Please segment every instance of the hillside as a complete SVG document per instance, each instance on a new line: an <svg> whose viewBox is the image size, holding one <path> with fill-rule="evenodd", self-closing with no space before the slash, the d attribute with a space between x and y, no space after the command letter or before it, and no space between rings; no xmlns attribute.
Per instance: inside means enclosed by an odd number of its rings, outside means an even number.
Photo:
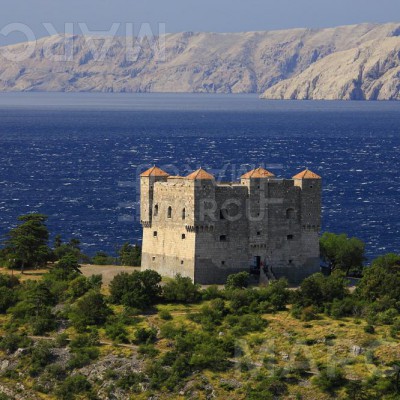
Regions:
<svg viewBox="0 0 400 400"><path fill-rule="evenodd" d="M29 44L24 43L0 49L0 91L86 91L109 92L198 92L221 93L265 93L265 98L298 98L290 92L293 85L303 94L303 77L311 76L312 68L325 68L324 61L330 65L352 57L358 52L364 53L370 45L378 61L380 56L385 60L385 71L398 62L396 54L400 24L361 24L320 30L300 29L276 31L220 34L212 33L189 33L167 34L165 38L165 57L158 57L156 47L144 42L135 55L128 51L125 38L117 37L107 42L103 50L109 45L108 51L101 52L106 39L77 36L54 36L39 40L27 57L12 62L10 54L19 55L29 48ZM394 92L390 87L395 74L385 76L387 90L381 90L378 98L389 98ZM359 72L358 64L349 64L347 76ZM70 56L67 62L56 56L65 55L65 48ZM320 79L317 86L327 84ZM336 78L331 76L325 81L331 81ZM304 98L315 98L309 95Z"/></svg>
<svg viewBox="0 0 400 400"><path fill-rule="evenodd" d="M335 53L315 63L297 76L283 81L268 89L261 97L268 99L332 100L336 99L351 100L400 100L400 37L391 37L367 42L358 47L348 50Z"/></svg>

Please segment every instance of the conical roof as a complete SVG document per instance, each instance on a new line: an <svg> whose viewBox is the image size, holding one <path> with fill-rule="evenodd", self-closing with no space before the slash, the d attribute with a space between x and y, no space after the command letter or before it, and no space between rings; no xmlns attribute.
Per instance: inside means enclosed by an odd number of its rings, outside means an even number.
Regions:
<svg viewBox="0 0 400 400"><path fill-rule="evenodd" d="M200 168L187 176L186 178L192 180L213 180L215 179L214 176L205 171L204 169Z"/></svg>
<svg viewBox="0 0 400 400"><path fill-rule="evenodd" d="M259 167L248 172L241 176L241 179L261 178L267 178L274 177L275 175L267 170L261 167Z"/></svg>
<svg viewBox="0 0 400 400"><path fill-rule="evenodd" d="M153 167L144 172L139 176L144 177L148 177L152 176L163 177L167 177L170 175L156 166L153 166Z"/></svg>
<svg viewBox="0 0 400 400"><path fill-rule="evenodd" d="M311 171L307 168L307 169L301 172L294 176L293 175L293 179L322 179L320 176L315 173Z"/></svg>

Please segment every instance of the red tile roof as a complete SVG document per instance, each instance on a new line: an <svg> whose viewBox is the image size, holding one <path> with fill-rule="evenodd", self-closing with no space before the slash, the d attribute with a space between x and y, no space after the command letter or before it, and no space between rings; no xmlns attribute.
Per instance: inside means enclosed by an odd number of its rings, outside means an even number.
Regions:
<svg viewBox="0 0 400 400"><path fill-rule="evenodd" d="M167 177L170 175L156 166L153 166L153 167L144 172L139 176L143 177L147 177L154 176L163 177Z"/></svg>
<svg viewBox="0 0 400 400"><path fill-rule="evenodd" d="M307 169L303 171L294 176L293 175L293 179L322 179L320 176L313 172Z"/></svg>
<svg viewBox="0 0 400 400"><path fill-rule="evenodd" d="M276 176L272 173L261 167L259 167L248 172L241 176L241 179L260 178L268 178Z"/></svg>
<svg viewBox="0 0 400 400"><path fill-rule="evenodd" d="M215 179L214 176L205 171L205 170L201 168L188 175L186 178L192 180L213 180Z"/></svg>

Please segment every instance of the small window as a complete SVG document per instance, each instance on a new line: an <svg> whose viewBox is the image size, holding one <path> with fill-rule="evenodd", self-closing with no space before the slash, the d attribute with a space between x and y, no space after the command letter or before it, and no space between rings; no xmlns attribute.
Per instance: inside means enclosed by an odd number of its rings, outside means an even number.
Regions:
<svg viewBox="0 0 400 400"><path fill-rule="evenodd" d="M157 203L154 208L154 216L157 216L159 211L159 207Z"/></svg>
<svg viewBox="0 0 400 400"><path fill-rule="evenodd" d="M153 237L157 237L158 236L158 232L156 231L153 232Z"/></svg>
<svg viewBox="0 0 400 400"><path fill-rule="evenodd" d="M261 236L261 231L257 231L257 236Z"/></svg>
<svg viewBox="0 0 400 400"><path fill-rule="evenodd" d="M293 240L294 238L294 236L292 235L287 235L287 240Z"/></svg>
<svg viewBox="0 0 400 400"><path fill-rule="evenodd" d="M289 260L289 264L293 264L293 260Z"/></svg>
<svg viewBox="0 0 400 400"><path fill-rule="evenodd" d="M181 265L185 264L184 263L183 259L182 261L181 259Z"/></svg>
<svg viewBox="0 0 400 400"><path fill-rule="evenodd" d="M184 234L181 235L182 240L186 239L186 235Z"/></svg>
<svg viewBox="0 0 400 400"><path fill-rule="evenodd" d="M221 265L225 265L225 261L221 261Z"/></svg>
<svg viewBox="0 0 400 400"><path fill-rule="evenodd" d="M295 217L295 210L293 208L289 208L288 210L287 208L286 214L286 218L289 219L294 219Z"/></svg>
<svg viewBox="0 0 400 400"><path fill-rule="evenodd" d="M168 218L172 218L172 208L170 205L168 208L167 216Z"/></svg>
<svg viewBox="0 0 400 400"><path fill-rule="evenodd" d="M183 208L182 213L182 220L185 220L186 218L186 210L187 209Z"/></svg>
<svg viewBox="0 0 400 400"><path fill-rule="evenodd" d="M225 209L221 209L220 212L220 220L225 220L228 214L228 211Z"/></svg>
<svg viewBox="0 0 400 400"><path fill-rule="evenodd" d="M220 238L221 243L222 242L226 242L227 240L227 236L225 235L221 235Z"/></svg>
<svg viewBox="0 0 400 400"><path fill-rule="evenodd" d="M152 261L155 261L156 259L156 257L152 257Z"/></svg>

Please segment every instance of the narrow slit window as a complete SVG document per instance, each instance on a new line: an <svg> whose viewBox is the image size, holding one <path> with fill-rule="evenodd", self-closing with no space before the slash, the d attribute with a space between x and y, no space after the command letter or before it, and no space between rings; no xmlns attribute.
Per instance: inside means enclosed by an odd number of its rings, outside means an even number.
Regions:
<svg viewBox="0 0 400 400"><path fill-rule="evenodd" d="M172 208L170 205L168 208L167 216L168 218L172 218Z"/></svg>

